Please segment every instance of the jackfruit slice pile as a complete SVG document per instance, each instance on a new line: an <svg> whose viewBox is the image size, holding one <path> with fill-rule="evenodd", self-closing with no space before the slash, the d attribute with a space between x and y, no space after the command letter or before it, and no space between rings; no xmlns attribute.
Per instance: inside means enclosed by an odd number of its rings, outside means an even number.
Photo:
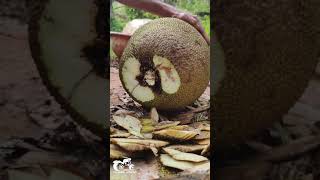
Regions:
<svg viewBox="0 0 320 180"><path fill-rule="evenodd" d="M144 152L152 152L163 166L173 168L187 172L202 172L209 173L210 166L210 162L208 158L210 149L210 122L206 121L196 122L180 125L180 121L159 121L159 115L154 107L150 113L150 117L137 118L130 115L121 115L113 116L114 125L111 129L110 150L110 158L115 159L128 158L126 157L134 158L134 160L142 159L146 159L146 156ZM120 138L113 138L114 135L120 136L120 131L123 135L129 133L132 135ZM199 144L200 139L203 143ZM126 125L122 124L126 121Z"/></svg>

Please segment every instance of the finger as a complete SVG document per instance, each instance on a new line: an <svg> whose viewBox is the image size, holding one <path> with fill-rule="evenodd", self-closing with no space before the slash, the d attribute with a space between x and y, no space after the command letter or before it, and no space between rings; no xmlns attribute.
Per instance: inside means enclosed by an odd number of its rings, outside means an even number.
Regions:
<svg viewBox="0 0 320 180"><path fill-rule="evenodd" d="M190 22L193 24L191 25L195 25L199 23L198 19L193 16L188 16L190 20Z"/></svg>
<svg viewBox="0 0 320 180"><path fill-rule="evenodd" d="M208 44L210 44L210 40L201 24L201 23L198 17L194 15L184 14L186 13L182 13L177 15L176 14L176 18L178 18L187 22L196 28L201 34L204 38Z"/></svg>
<svg viewBox="0 0 320 180"><path fill-rule="evenodd" d="M203 27L199 21L195 26L195 27L201 34L204 38L208 44L210 44L210 40Z"/></svg>
<svg viewBox="0 0 320 180"><path fill-rule="evenodd" d="M195 26L197 24L197 20L191 16L186 15L182 15L180 18L180 19L185 21L192 25L193 26Z"/></svg>
<svg viewBox="0 0 320 180"><path fill-rule="evenodd" d="M197 24L197 19L193 16L189 14L183 13L181 13L176 16L176 17L184 21L185 21L194 26L195 25Z"/></svg>
<svg viewBox="0 0 320 180"><path fill-rule="evenodd" d="M181 17L181 13L177 13L179 14L174 14L172 17L180 19Z"/></svg>
<svg viewBox="0 0 320 180"><path fill-rule="evenodd" d="M210 44L210 40L203 27L201 24L201 22L199 18L195 15L193 15L193 17L196 22L195 26L196 28L202 35L208 44Z"/></svg>
<svg viewBox="0 0 320 180"><path fill-rule="evenodd" d="M209 46L210 44L210 39L206 33L204 34L203 34L206 41Z"/></svg>

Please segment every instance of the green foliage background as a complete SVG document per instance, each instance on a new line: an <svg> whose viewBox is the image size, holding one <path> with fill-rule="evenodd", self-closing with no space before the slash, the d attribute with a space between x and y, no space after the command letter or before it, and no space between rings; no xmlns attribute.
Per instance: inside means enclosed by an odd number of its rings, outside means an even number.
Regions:
<svg viewBox="0 0 320 180"><path fill-rule="evenodd" d="M112 15L110 21L110 31L112 31L121 32L125 25L130 21L134 19L141 19L145 18L152 19L159 18L159 17L150 13L129 7L114 1L112 5ZM189 12L195 15L197 15L201 22L207 34L210 36L210 0L162 0L166 3L170 4L180 10ZM113 52L111 52L111 56L114 56Z"/></svg>

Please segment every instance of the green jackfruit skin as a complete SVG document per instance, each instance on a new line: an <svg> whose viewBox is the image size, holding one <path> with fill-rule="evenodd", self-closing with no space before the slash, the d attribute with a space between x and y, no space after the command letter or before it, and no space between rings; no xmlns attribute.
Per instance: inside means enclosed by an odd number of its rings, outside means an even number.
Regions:
<svg viewBox="0 0 320 180"><path fill-rule="evenodd" d="M146 107L155 107L161 110L173 110L180 109L194 102L205 90L208 84L210 76L210 69L209 58L210 54L209 47L205 40L201 35L194 27L183 21L175 18L159 18L146 24L137 30L130 39L126 48L125 49L120 62L120 78L125 89L130 94L124 85L122 78L122 68L125 61L130 58L135 58L142 62L152 62L152 57L156 55L166 58L173 64L180 77L181 82L181 86L175 94L167 94L163 91L160 93L155 93L155 97L154 100L144 103L131 96L135 100Z"/></svg>
<svg viewBox="0 0 320 180"><path fill-rule="evenodd" d="M256 134L261 130L265 128L269 128L276 121L281 120L282 116L286 114L303 93L315 69L320 46L319 39L320 15L319 10L320 6L319 2L309 0L279 1L274 0L257 2L256 0L247 0L239 2L232 0L218 0L214 2L214 27L225 54L226 74L218 91L212 98L213 107L212 112L216 128L217 142L218 146L222 148L230 147L230 145L239 143ZM213 61L215 56L213 53Z"/></svg>

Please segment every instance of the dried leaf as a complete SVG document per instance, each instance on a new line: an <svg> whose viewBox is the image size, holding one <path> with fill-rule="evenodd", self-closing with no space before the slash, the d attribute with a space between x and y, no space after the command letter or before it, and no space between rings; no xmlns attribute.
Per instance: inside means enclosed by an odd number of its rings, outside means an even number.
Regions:
<svg viewBox="0 0 320 180"><path fill-rule="evenodd" d="M155 129L155 127L151 125L144 125L141 130L141 133L149 133L154 131Z"/></svg>
<svg viewBox="0 0 320 180"><path fill-rule="evenodd" d="M192 124L193 127L197 129L199 129L203 131L210 131L210 124L206 122L196 122Z"/></svg>
<svg viewBox="0 0 320 180"><path fill-rule="evenodd" d="M117 111L113 114L118 115L133 115L136 113L134 111L130 111L123 109L121 109Z"/></svg>
<svg viewBox="0 0 320 180"><path fill-rule="evenodd" d="M110 134L112 134L116 133L116 130L118 129L111 127L110 128Z"/></svg>
<svg viewBox="0 0 320 180"><path fill-rule="evenodd" d="M171 129L180 130L191 130L191 127L187 125L179 125L177 126L168 127Z"/></svg>
<svg viewBox="0 0 320 180"><path fill-rule="evenodd" d="M159 115L156 109L157 108L152 108L150 114L150 116L153 121L153 122L158 123L159 121Z"/></svg>
<svg viewBox="0 0 320 180"><path fill-rule="evenodd" d="M144 138L143 137L140 132L141 132L142 124L141 126L140 120L132 116L128 115L124 116L126 117L114 116L113 117L113 118L117 124L125 129L127 129L129 133L130 133L138 137Z"/></svg>
<svg viewBox="0 0 320 180"><path fill-rule="evenodd" d="M201 155L205 155L209 152L210 148L210 142L207 146L206 144L206 147L202 150Z"/></svg>
<svg viewBox="0 0 320 180"><path fill-rule="evenodd" d="M167 139L181 140L189 140L195 137L197 134L196 132L192 131L177 130L173 129L164 129L162 130L153 132L153 134L159 137Z"/></svg>
<svg viewBox="0 0 320 180"><path fill-rule="evenodd" d="M155 155L157 157L158 149L156 148L164 146L168 144L168 142L157 140L150 140L142 139L144 140L138 139L129 139L113 138L112 140L111 138L111 143L114 143L118 145L122 148L128 151L142 151L150 149Z"/></svg>
<svg viewBox="0 0 320 180"><path fill-rule="evenodd" d="M158 150L153 143L152 145L151 143L150 148L155 156L158 156Z"/></svg>
<svg viewBox="0 0 320 180"><path fill-rule="evenodd" d="M140 119L142 126L148 125L152 125L152 126L158 123L153 123L155 122L151 119L145 118L142 119Z"/></svg>
<svg viewBox="0 0 320 180"><path fill-rule="evenodd" d="M169 121L169 119L168 118L164 116L159 114L159 119L161 122L164 121Z"/></svg>
<svg viewBox="0 0 320 180"><path fill-rule="evenodd" d="M190 168L194 167L194 163L186 161L179 161L171 157L170 155L166 154L161 154L160 157L160 162L165 166L166 166L182 170L190 169Z"/></svg>
<svg viewBox="0 0 320 180"><path fill-rule="evenodd" d="M171 157L170 155L166 154L161 154L160 157L160 162L165 166L166 166L182 170L186 170L194 167L200 165L207 163L207 161L201 162L197 162L181 161L177 160Z"/></svg>
<svg viewBox="0 0 320 180"><path fill-rule="evenodd" d="M141 138L134 135L130 135L130 136L126 138L130 139L141 139Z"/></svg>
<svg viewBox="0 0 320 180"><path fill-rule="evenodd" d="M200 134L196 135L194 139L200 140L203 139L210 139L210 131L200 131Z"/></svg>
<svg viewBox="0 0 320 180"><path fill-rule="evenodd" d="M198 108L196 108L191 106L186 106L186 108L190 110L194 110Z"/></svg>
<svg viewBox="0 0 320 180"><path fill-rule="evenodd" d="M116 133L118 134L113 134L109 136L112 138L123 138L131 136L131 134L129 133Z"/></svg>
<svg viewBox="0 0 320 180"><path fill-rule="evenodd" d="M153 134L151 133L144 133L143 135L145 139L152 139L153 138Z"/></svg>
<svg viewBox="0 0 320 180"><path fill-rule="evenodd" d="M206 131L210 131L210 126L206 127L204 127L200 130Z"/></svg>
<svg viewBox="0 0 320 180"><path fill-rule="evenodd" d="M210 108L210 106L208 105L204 105L206 106L201 106L197 108L192 109L192 112L197 113L198 113L209 110ZM205 100L206 103L208 100Z"/></svg>
<svg viewBox="0 0 320 180"><path fill-rule="evenodd" d="M210 139L201 139L199 140L194 140L197 144L204 145L208 145L210 143Z"/></svg>
<svg viewBox="0 0 320 180"><path fill-rule="evenodd" d="M129 152L113 144L110 144L110 159L119 159L128 157L132 157L132 153Z"/></svg>
<svg viewBox="0 0 320 180"><path fill-rule="evenodd" d="M110 135L111 138L114 138L119 137L117 138L125 137L129 137L131 134L126 131L120 130L115 128L111 128L113 129L113 134Z"/></svg>
<svg viewBox="0 0 320 180"><path fill-rule="evenodd" d="M142 151L148 150L150 149L156 157L157 155L158 157L158 150L155 145L156 144L145 145L134 143L130 143L118 142L117 145L119 145L119 146L127 151L131 152ZM130 156L125 156L128 157L132 157Z"/></svg>
<svg viewBox="0 0 320 180"><path fill-rule="evenodd" d="M129 143L121 142L117 142L117 146L118 145L122 148L128 151L139 151L148 150L149 148L149 146L135 143Z"/></svg>
<svg viewBox="0 0 320 180"><path fill-rule="evenodd" d="M155 126L155 130L159 130L168 128L176 126L181 122L178 121L163 121L159 123Z"/></svg>
<svg viewBox="0 0 320 180"><path fill-rule="evenodd" d="M165 141L158 140L140 139L135 139L119 138L112 138L110 139L111 143L115 144L122 143L133 143L142 145L151 146L149 145L154 144L156 148L157 148L168 145L169 143Z"/></svg>
<svg viewBox="0 0 320 180"><path fill-rule="evenodd" d="M181 123L179 124L188 124L192 123L192 119L194 118L194 113L190 111L183 113L170 118L170 120L176 121L180 121Z"/></svg>
<svg viewBox="0 0 320 180"><path fill-rule="evenodd" d="M197 162L201 162L209 160L206 157L191 153L187 153L176 150L169 148L163 148L163 150L167 153L173 158L177 160L186 161Z"/></svg>
<svg viewBox="0 0 320 180"><path fill-rule="evenodd" d="M184 152L192 152L201 151L207 146L205 145L199 145L189 144L187 145L174 145L168 146L165 148L169 148Z"/></svg>

